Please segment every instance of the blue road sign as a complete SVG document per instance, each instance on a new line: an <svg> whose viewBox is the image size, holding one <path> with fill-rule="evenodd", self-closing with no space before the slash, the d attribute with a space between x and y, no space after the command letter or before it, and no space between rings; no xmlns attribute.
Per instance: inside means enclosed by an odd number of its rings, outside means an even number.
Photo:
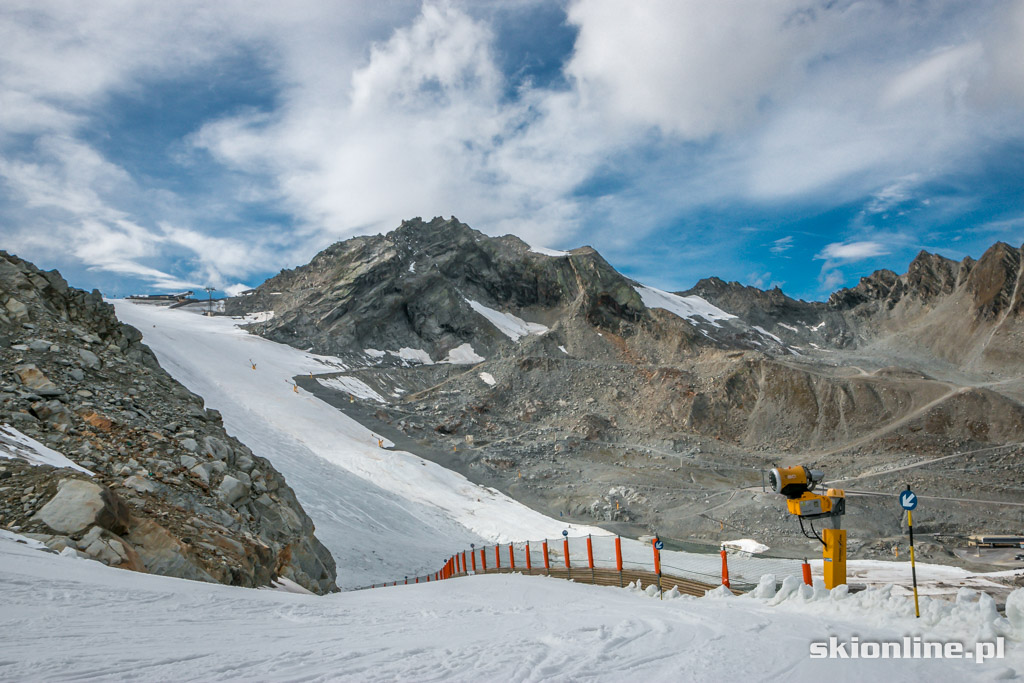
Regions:
<svg viewBox="0 0 1024 683"><path fill-rule="evenodd" d="M563 530L562 535L566 537L568 536L568 532L567 530Z"/></svg>
<svg viewBox="0 0 1024 683"><path fill-rule="evenodd" d="M664 545L662 541L658 540L657 540L654 545L656 549L660 550L664 548Z"/></svg>
<svg viewBox="0 0 1024 683"><path fill-rule="evenodd" d="M915 493L908 489L902 492L901 493L899 498L901 507L906 510L911 511L917 507L918 499Z"/></svg>

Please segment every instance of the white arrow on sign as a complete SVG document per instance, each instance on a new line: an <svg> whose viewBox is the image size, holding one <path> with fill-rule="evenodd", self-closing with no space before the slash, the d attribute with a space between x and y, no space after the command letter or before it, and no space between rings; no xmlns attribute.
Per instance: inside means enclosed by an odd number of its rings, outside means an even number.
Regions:
<svg viewBox="0 0 1024 683"><path fill-rule="evenodd" d="M905 509L912 510L916 505L916 494L910 491L906 491L901 494L900 498L900 502L901 506Z"/></svg>

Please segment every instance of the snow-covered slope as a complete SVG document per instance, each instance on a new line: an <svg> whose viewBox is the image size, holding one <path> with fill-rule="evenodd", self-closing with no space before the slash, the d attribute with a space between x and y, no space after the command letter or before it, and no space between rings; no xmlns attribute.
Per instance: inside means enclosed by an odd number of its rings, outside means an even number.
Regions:
<svg viewBox="0 0 1024 683"><path fill-rule="evenodd" d="M389 578L435 572L447 554L476 543L559 536L565 525L538 513L493 490L477 486L459 475L406 452L380 448L375 434L293 384L292 378L298 374L335 372L346 368L338 359L314 355L246 333L231 318L199 316L173 309L114 301L119 319L138 328L167 371L223 415L226 429L283 473L316 526L317 537L332 551L339 568L338 585L344 588L366 585Z"/></svg>
<svg viewBox="0 0 1024 683"><path fill-rule="evenodd" d="M872 679L958 681L1012 677L1024 667L1019 641L1007 639L1005 657L978 664L971 660L811 659L809 643L834 636L845 642L891 640L917 636L934 641L960 641L973 651L974 641L1020 635L1024 622L992 618L991 605L966 593L958 604L923 601L923 618L915 621L910 603L883 590L851 595L799 589L791 584L776 597L655 598L642 591L581 585L542 577L494 575L317 597L285 592L251 590L134 573L40 551L0 537L0 630L3 640L0 680L133 680L572 681L860 681Z"/></svg>

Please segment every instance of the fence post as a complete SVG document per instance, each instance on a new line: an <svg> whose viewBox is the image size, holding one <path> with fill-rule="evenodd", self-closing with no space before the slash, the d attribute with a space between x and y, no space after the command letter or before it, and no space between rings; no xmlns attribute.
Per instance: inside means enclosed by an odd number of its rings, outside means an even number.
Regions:
<svg viewBox="0 0 1024 683"><path fill-rule="evenodd" d="M530 555L530 546L528 540L525 545L526 563L527 573L532 575L532 563Z"/></svg>
<svg viewBox="0 0 1024 683"><path fill-rule="evenodd" d="M616 535L615 542L616 564L616 569L619 575L620 583L620 588L623 587L623 578L622 574L623 570L623 566L621 546L621 538Z"/></svg>
<svg viewBox="0 0 1024 683"><path fill-rule="evenodd" d="M593 555L592 543L592 539L589 533L586 542L587 548L588 562L589 568L591 572L592 583L596 583L595 571Z"/></svg>
<svg viewBox="0 0 1024 683"><path fill-rule="evenodd" d="M482 571L486 574L487 570L486 555L485 548L482 548L480 552L481 554Z"/></svg>
<svg viewBox="0 0 1024 683"><path fill-rule="evenodd" d="M476 573L477 567L476 562L476 558L475 549L471 550L470 555L472 565L472 570L475 574Z"/></svg>
<svg viewBox="0 0 1024 683"><path fill-rule="evenodd" d="M571 580L571 570L568 535L566 535L563 540L564 560L565 565L567 570L567 578Z"/></svg>
<svg viewBox="0 0 1024 683"><path fill-rule="evenodd" d="M464 550L462 553L462 569L463 573L468 573L468 571L466 563L466 554Z"/></svg>
<svg viewBox="0 0 1024 683"><path fill-rule="evenodd" d="M805 558L802 566L802 570L803 580L806 585L813 585L811 573L811 568L806 558Z"/></svg>
<svg viewBox="0 0 1024 683"><path fill-rule="evenodd" d="M545 539L542 544L544 565L546 573L550 574L550 566L548 548L548 543L546 539Z"/></svg>
<svg viewBox="0 0 1024 683"><path fill-rule="evenodd" d="M513 571L515 570L515 566L514 549L513 543L510 542L508 547L509 551L510 566Z"/></svg>
<svg viewBox="0 0 1024 683"><path fill-rule="evenodd" d="M660 540L656 534L652 542L655 569L658 579L658 584L659 592L662 592L662 577L660 559L660 551L658 547Z"/></svg>
<svg viewBox="0 0 1024 683"><path fill-rule="evenodd" d="M724 547L721 551L722 569L722 585L728 588L730 587L729 574L727 559L727 553Z"/></svg>
<svg viewBox="0 0 1024 683"><path fill-rule="evenodd" d="M500 562L500 546L496 544L494 548L495 552L495 566L497 570L501 567Z"/></svg>

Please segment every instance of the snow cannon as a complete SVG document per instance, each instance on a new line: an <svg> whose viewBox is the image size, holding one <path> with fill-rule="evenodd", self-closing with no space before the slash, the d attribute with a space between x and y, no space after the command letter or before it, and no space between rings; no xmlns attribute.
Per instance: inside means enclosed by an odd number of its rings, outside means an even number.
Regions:
<svg viewBox="0 0 1024 683"><path fill-rule="evenodd" d="M830 488L823 494L815 493L814 489L823 482L824 474L821 470L814 470L804 466L774 467L767 476L772 492L786 496L788 513L797 517L803 535L817 540L823 545L824 575L826 587L832 589L837 585L846 583L846 531L841 528L841 519L846 507L845 492L841 489ZM832 528L824 528L819 535L813 524L815 519L828 519ZM810 530L803 524L806 519Z"/></svg>
<svg viewBox="0 0 1024 683"><path fill-rule="evenodd" d="M812 491L822 480L825 474L820 470L811 470L804 466L794 466L783 468L773 468L768 475L769 484L773 491L790 499L799 498L803 493Z"/></svg>

